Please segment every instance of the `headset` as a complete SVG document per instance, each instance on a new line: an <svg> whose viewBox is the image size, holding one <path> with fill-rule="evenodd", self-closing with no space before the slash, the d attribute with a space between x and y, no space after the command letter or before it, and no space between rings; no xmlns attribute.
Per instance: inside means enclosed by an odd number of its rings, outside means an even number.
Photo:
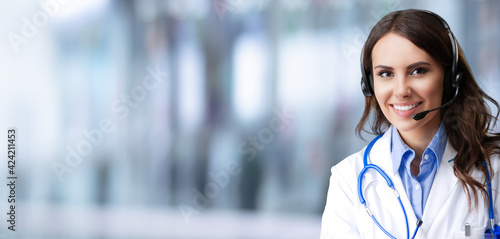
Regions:
<svg viewBox="0 0 500 239"><path fill-rule="evenodd" d="M448 102L436 108L418 113L412 116L416 120L423 119L426 115L428 113L435 110L440 109L451 104L455 100L457 96L459 91L460 81L462 77L462 72L457 72L458 58L458 44L456 39L449 26L445 20L441 17L435 13L427 10L417 10L417 11L428 14L435 17L439 20L447 31L449 37L452 50L452 55L453 57L451 66L445 71L444 86L444 91L447 93L454 93L453 98ZM374 95L373 84L373 76L370 70L366 71L364 64L364 51L366 46L366 42L362 49L361 54L360 61L362 77L361 82L361 87L363 94L367 97Z"/></svg>

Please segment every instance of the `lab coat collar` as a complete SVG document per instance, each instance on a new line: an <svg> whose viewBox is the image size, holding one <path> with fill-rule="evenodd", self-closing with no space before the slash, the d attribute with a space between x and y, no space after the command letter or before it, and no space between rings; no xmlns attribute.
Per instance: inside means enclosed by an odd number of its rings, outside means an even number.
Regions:
<svg viewBox="0 0 500 239"><path fill-rule="evenodd" d="M384 134L375 144L370 152L370 157L371 163L375 164L382 168L385 172L393 172L393 166L391 158L391 149L390 151L391 143L391 134L393 126L391 126Z"/></svg>

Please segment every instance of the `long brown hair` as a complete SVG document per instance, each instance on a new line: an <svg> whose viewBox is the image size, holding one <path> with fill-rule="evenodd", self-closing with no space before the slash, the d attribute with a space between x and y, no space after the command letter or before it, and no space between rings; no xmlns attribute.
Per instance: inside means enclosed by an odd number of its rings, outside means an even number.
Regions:
<svg viewBox="0 0 500 239"><path fill-rule="evenodd" d="M500 154L500 134L489 131L495 125L499 114L493 115L486 101L491 102L498 110L499 104L481 89L476 82L460 46L457 45L459 57L457 68L457 72L462 72L463 76L460 82L460 89L456 99L452 104L443 109L442 117L449 141L452 147L458 151L454 159L454 173L467 193L470 209L471 203L471 192L474 197L474 205L478 207L478 193L482 194L485 200L489 199L486 189L487 183L486 178L480 182L469 174L474 167L486 174L486 169L481 162L488 164L491 179L494 174L491 164L491 155ZM430 55L446 69L450 67L453 59L452 48L447 30L436 16L417 10L410 9L390 13L384 17L374 26L367 39L363 53L363 62L366 72L372 72L372 63L371 56L374 45L383 36L388 33L395 33L407 39ZM366 96L365 101L365 107L364 112L356 128L356 132L360 137L362 131L369 132L365 129L365 125L370 119L371 127L371 133L379 135L391 125L382 112L374 96ZM444 90L443 95L443 103L450 101L455 93ZM445 89L450 87L445 85Z"/></svg>

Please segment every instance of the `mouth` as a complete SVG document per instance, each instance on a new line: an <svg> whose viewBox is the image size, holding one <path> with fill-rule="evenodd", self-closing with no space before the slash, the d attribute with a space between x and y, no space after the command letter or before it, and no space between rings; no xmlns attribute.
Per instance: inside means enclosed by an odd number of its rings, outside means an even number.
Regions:
<svg viewBox="0 0 500 239"><path fill-rule="evenodd" d="M405 103L391 104L390 105L393 110L395 114L401 117L408 117L414 114L417 110L417 108L424 102L407 102L409 103Z"/></svg>
<svg viewBox="0 0 500 239"><path fill-rule="evenodd" d="M417 102L419 103L416 103L408 105L394 105L394 104L392 105L396 110L401 111L408 111L413 109L419 106L422 102Z"/></svg>

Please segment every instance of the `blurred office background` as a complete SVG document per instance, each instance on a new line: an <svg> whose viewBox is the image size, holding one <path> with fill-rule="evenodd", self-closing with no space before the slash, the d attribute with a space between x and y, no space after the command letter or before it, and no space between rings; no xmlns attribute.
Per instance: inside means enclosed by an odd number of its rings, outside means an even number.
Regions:
<svg viewBox="0 0 500 239"><path fill-rule="evenodd" d="M3 1L0 10L0 82L0 133L5 140L7 127L17 127L17 145L16 232L7 231L8 187L0 189L0 238L77 238L94 239L129 238L318 238L331 167L347 156L361 149L367 142L356 136L353 130L363 110L364 100L359 85L359 56L361 47L371 28L383 15L398 9L421 8L435 11L447 20L461 45L480 84L495 100L500 100L500 44L500 2L492 0L234 0L32 0ZM7 182L7 162L2 160L0 175ZM6 156L7 142L0 151ZM365 134L366 141L373 137Z"/></svg>

